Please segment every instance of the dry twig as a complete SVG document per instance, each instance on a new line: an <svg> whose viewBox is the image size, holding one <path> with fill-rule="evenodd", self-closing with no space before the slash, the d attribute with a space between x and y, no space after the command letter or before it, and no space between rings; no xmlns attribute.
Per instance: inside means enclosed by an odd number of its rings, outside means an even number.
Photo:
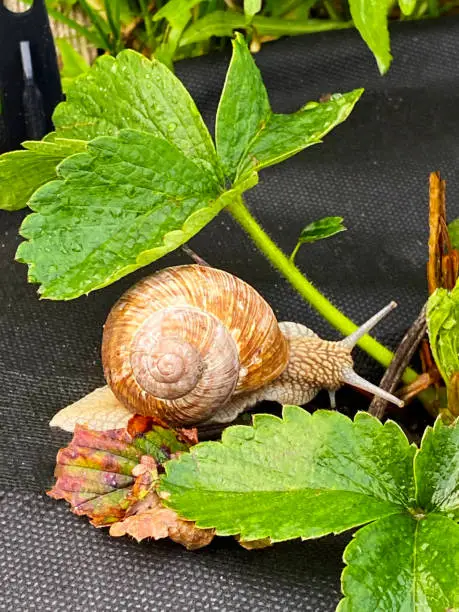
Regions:
<svg viewBox="0 0 459 612"><path fill-rule="evenodd" d="M385 373L379 387L393 394L398 385L402 375L424 336L426 332L426 321L425 316L426 308L425 304L418 316L408 331L403 338L395 353L394 358ZM374 397L369 408L369 413L380 419L382 418L386 409L388 402L381 398Z"/></svg>

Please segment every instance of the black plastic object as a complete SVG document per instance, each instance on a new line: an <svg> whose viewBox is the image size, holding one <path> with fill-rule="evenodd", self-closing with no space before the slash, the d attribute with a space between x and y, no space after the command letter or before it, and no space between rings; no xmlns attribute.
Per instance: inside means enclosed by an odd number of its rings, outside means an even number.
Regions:
<svg viewBox="0 0 459 612"><path fill-rule="evenodd" d="M190 553L170 541L137 543L129 538L110 539L107 531L93 528L86 519L70 514L67 504L44 497L51 484L56 452L70 437L47 427L51 416L60 408L103 383L100 353L102 326L111 306L128 286L145 275L166 266L191 261L181 250L87 297L65 303L37 299L36 286L26 283L27 267L14 261L19 225L28 211L0 212L0 493L0 586L0 610L7 612L135 612L143 609L158 612L332 612L339 599L342 553L350 535L283 543L261 551L245 551L232 539L217 538L208 549ZM300 231L308 222L329 215L343 215L348 230L330 239L302 247L295 262L347 314L359 323L394 298L400 306L375 329L376 336L393 348L426 300L428 172L439 169L447 181L447 198L450 220L459 216L459 20L452 18L400 24L391 28L394 63L386 77L379 77L375 61L355 30L309 35L267 43L256 57L276 112L289 112L324 94L363 86L367 89L350 117L318 145L260 173L260 183L246 195L253 212L287 252L292 251ZM280 319L303 322L327 339L339 337L272 268L224 211L189 244L210 264L232 272L250 283L268 299ZM227 52L179 62L175 69L196 100L208 124L212 125L229 58ZM372 359L356 350L356 370L376 383L382 372ZM349 413L358 406L358 394L344 389L337 393L338 408ZM373 608L355 605L359 612L374 612Z"/></svg>
<svg viewBox="0 0 459 612"><path fill-rule="evenodd" d="M14 13L8 10L0 0L0 153L19 148L22 141L29 139L39 139L52 129L51 115L56 105L62 98L59 74L54 44L44 0L35 0L30 9L22 13ZM28 48L30 52L30 61L28 61Z"/></svg>

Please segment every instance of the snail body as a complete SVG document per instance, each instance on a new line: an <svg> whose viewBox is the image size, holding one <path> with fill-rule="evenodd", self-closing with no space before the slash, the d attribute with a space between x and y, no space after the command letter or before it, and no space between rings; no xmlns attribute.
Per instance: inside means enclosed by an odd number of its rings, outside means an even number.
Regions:
<svg viewBox="0 0 459 612"><path fill-rule="evenodd" d="M350 336L338 342L325 341L301 323L278 322L270 306L250 285L229 273L203 265L187 265L168 268L141 280L127 291L112 308L104 327L102 346L102 360L107 387L97 390L76 403L60 411L51 421L52 425L72 430L75 424L84 422L94 429L112 428L114 419L121 425L135 413L155 417L158 421L175 426L192 425L207 422L230 422L241 412L263 400L270 400L285 404L306 404L323 388L328 389L334 407L334 392L346 382L368 390L400 405L400 400L359 377L353 370L352 349L360 337L369 331L395 304L391 303Z"/></svg>

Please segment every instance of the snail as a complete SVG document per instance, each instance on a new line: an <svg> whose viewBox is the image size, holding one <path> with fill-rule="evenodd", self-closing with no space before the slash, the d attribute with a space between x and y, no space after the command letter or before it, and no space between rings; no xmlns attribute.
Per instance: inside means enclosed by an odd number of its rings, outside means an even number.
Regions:
<svg viewBox="0 0 459 612"><path fill-rule="evenodd" d="M123 294L110 312L104 327L102 343L102 360L107 386L97 389L81 400L57 413L50 424L72 431L76 423L85 423L94 430L123 428L133 413L154 417L160 422L175 426L184 426L214 422L230 422L240 413L264 399L286 404L306 404L323 388L328 389L335 408L334 392L346 382L402 406L399 399L362 378L353 370L352 349L360 338L370 330L396 305L393 301L345 339L335 342L324 340L302 324L289 322L278 323L272 309L255 289L240 279L224 271L201 265L185 265L165 269L143 279Z"/></svg>

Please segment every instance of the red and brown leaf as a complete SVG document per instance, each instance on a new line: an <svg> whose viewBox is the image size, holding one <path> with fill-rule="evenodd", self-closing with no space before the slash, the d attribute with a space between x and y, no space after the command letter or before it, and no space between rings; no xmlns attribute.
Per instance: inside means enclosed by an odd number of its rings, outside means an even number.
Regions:
<svg viewBox="0 0 459 612"><path fill-rule="evenodd" d="M177 432L160 426L152 420L135 418L130 420L129 429L106 431L93 431L82 425L76 425L73 438L69 445L58 452L55 471L56 483L48 493L53 498L66 500L75 514L88 516L94 526L111 526L110 533L115 536L130 534L139 541L146 538L156 539L170 537L190 549L199 548L209 543L214 535L212 531L197 529L193 523L180 519L175 512L164 507L156 493L156 487L162 463L171 457L188 450L189 446L197 442L196 430L181 430Z"/></svg>
<svg viewBox="0 0 459 612"><path fill-rule="evenodd" d="M147 538L159 539L169 537L176 542L181 544L191 551L209 545L215 534L213 529L198 529L194 523L180 519L174 511L163 506L156 492L151 491L146 497L131 508L129 513L124 520L114 523L110 528L110 535L117 537L127 535L134 537L138 542Z"/></svg>
<svg viewBox="0 0 459 612"><path fill-rule="evenodd" d="M69 502L74 513L80 515L87 515L95 526L107 525L123 517L129 504L128 500L135 478L132 474L132 470L140 461L142 454L132 444L132 439L125 430L102 432L92 431L81 425L77 425L72 440L69 445L58 452L55 471L56 483L47 494L56 499L64 499Z"/></svg>

